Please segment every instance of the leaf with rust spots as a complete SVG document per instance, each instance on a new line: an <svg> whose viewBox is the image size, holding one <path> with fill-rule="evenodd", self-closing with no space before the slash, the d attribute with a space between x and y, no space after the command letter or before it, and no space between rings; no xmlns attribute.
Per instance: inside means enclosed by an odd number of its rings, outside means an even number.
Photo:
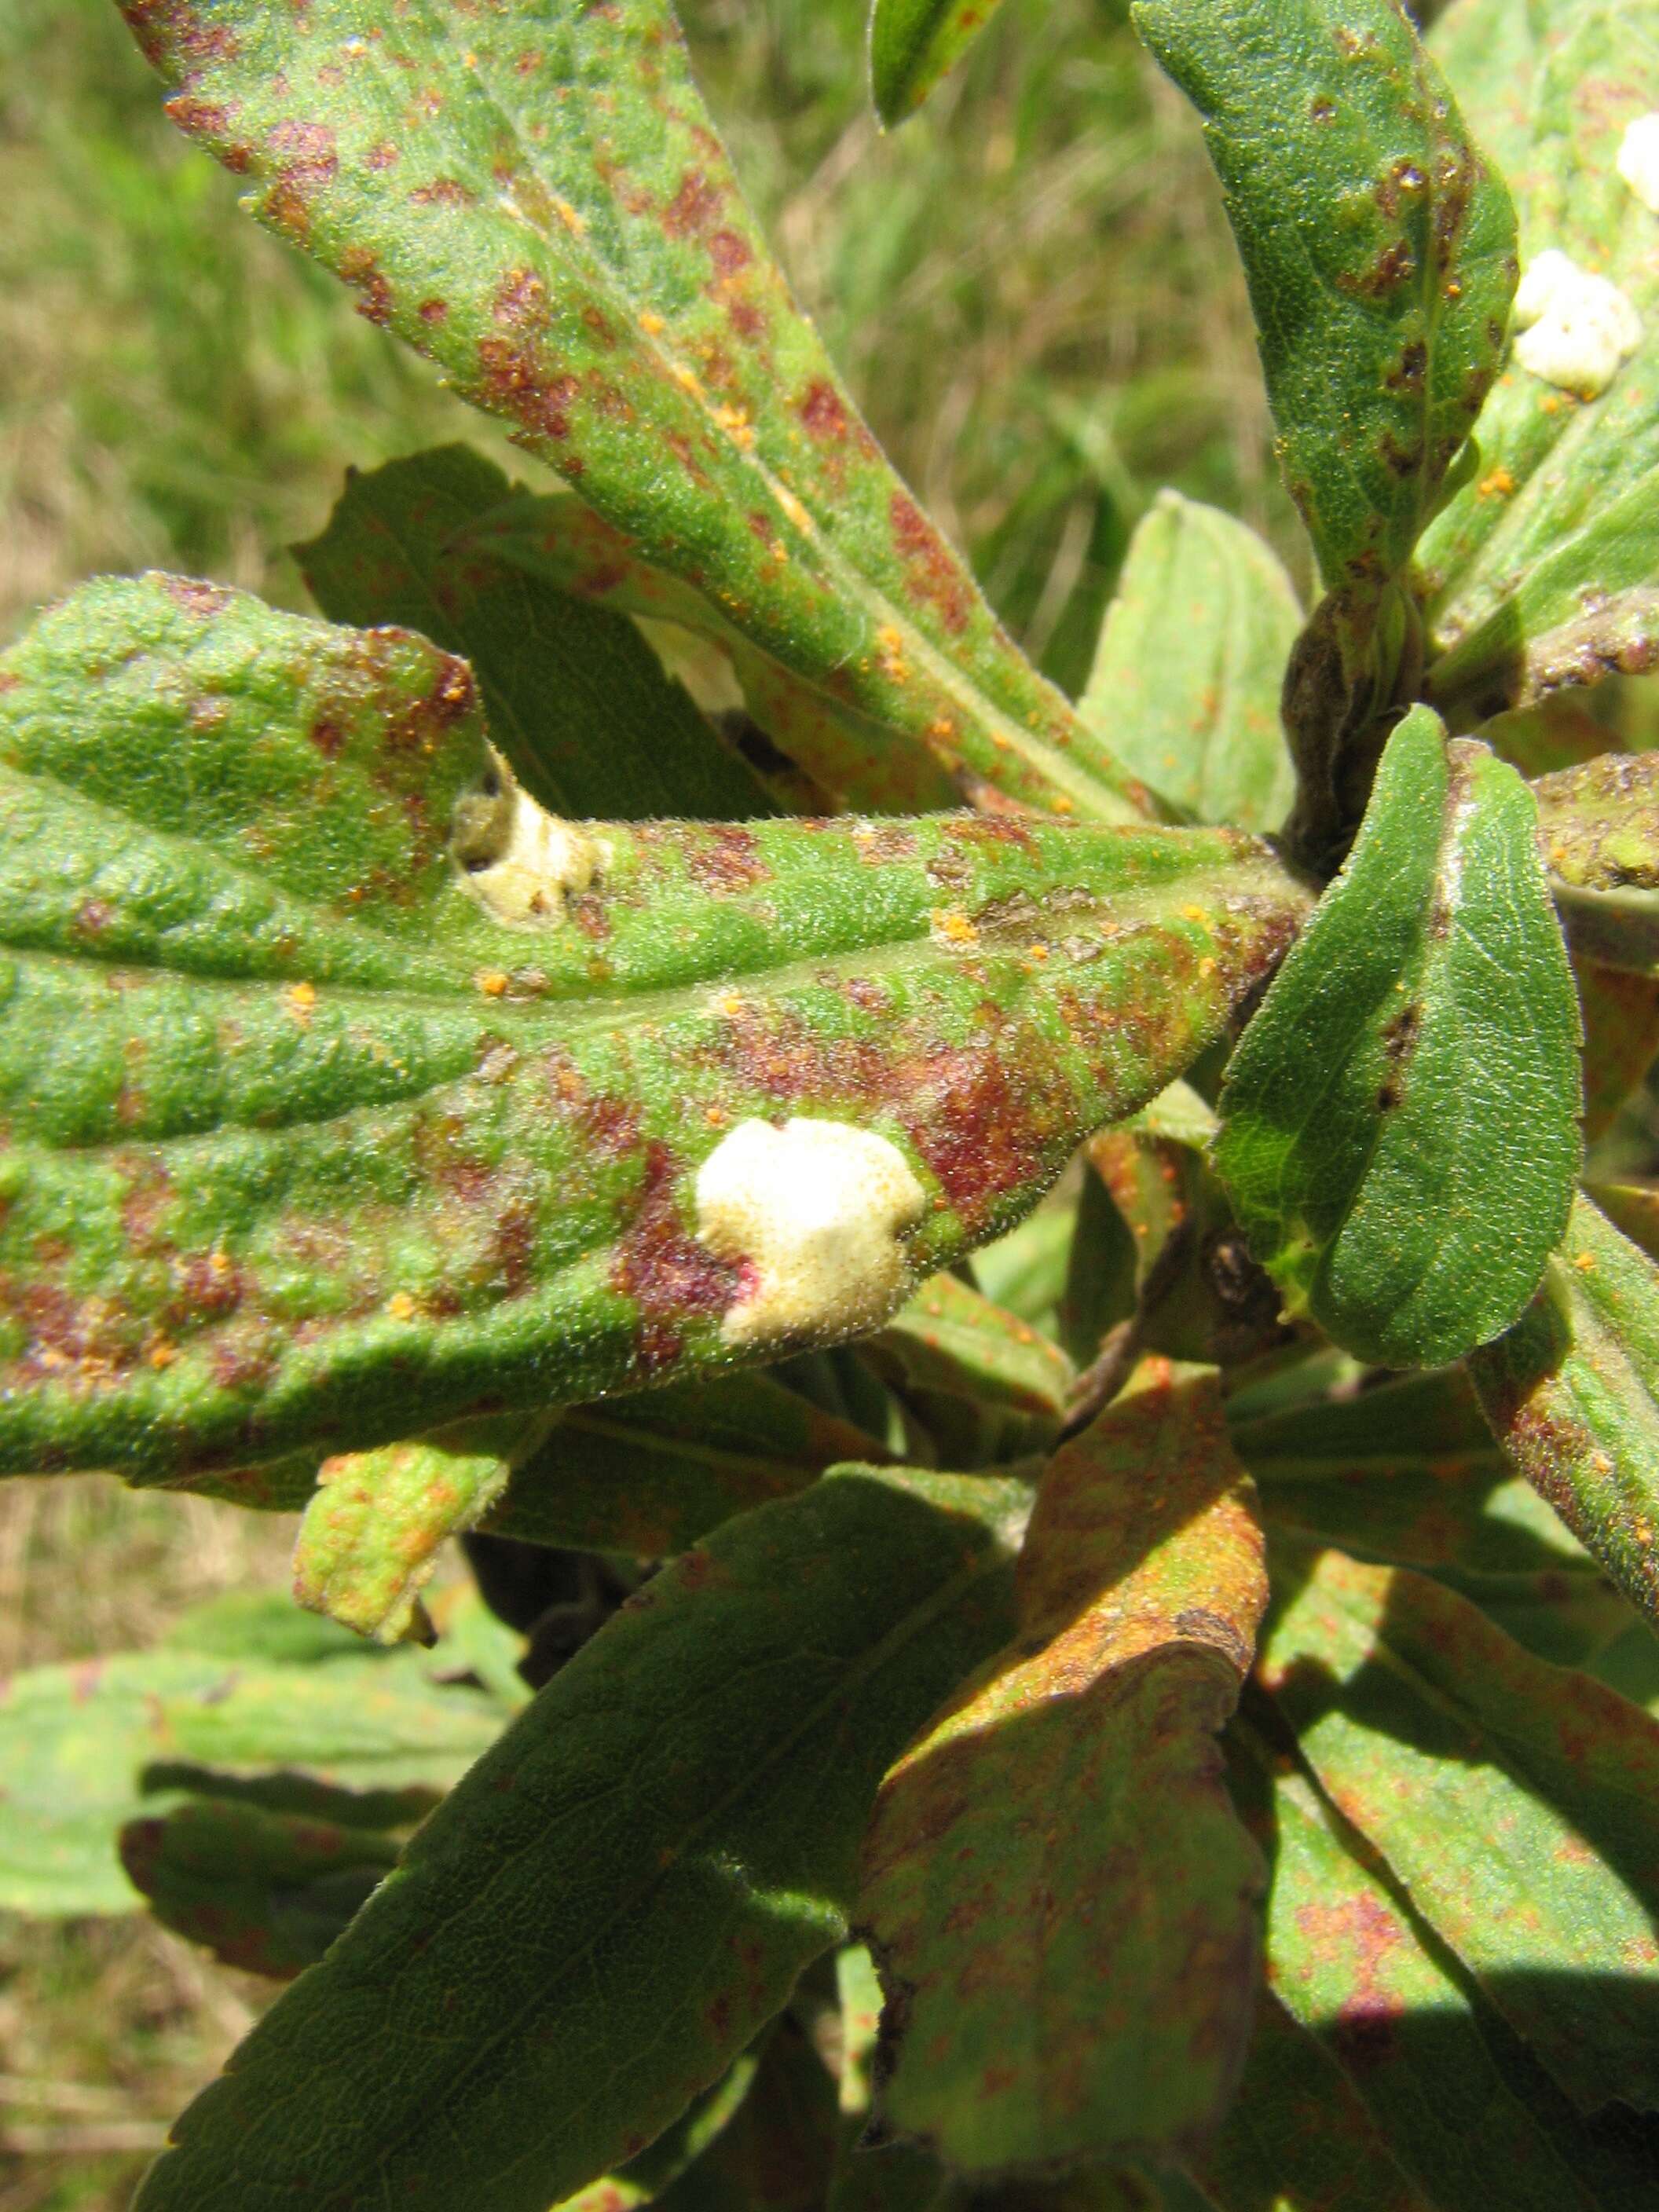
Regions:
<svg viewBox="0 0 1659 2212"><path fill-rule="evenodd" d="M1579 766L1543 776L1533 786L1557 905L1576 961L1601 963L1620 974L1659 978L1659 781L1654 754L1608 753Z"/></svg>
<svg viewBox="0 0 1659 2212"><path fill-rule="evenodd" d="M1393 0L1137 0L1133 20L1158 58L1199 109L1249 279L1285 480L1310 532L1340 630L1344 667L1351 682L1364 672L1384 588L1402 572L1498 368L1516 273L1514 214L1504 185L1485 164L1440 74Z"/></svg>
<svg viewBox="0 0 1659 2212"><path fill-rule="evenodd" d="M1470 1373L1494 1431L1516 1465L1651 1623L1659 1622L1659 1268L1586 1198L1577 1199L1565 1238L1532 1306L1511 1331L1470 1359Z"/></svg>
<svg viewBox="0 0 1659 2212"><path fill-rule="evenodd" d="M923 105L939 82L958 64L995 15L1002 0L872 0L869 38L872 99L883 125L892 128Z"/></svg>
<svg viewBox="0 0 1659 2212"><path fill-rule="evenodd" d="M198 37L198 0L124 0L149 58L183 100L173 111L182 127L246 180L254 213L361 292L362 310L436 363L461 397L512 423L514 437L557 471L652 563L685 579L764 653L903 735L954 777L963 798L985 789L1047 811L1130 822L1151 809L1147 793L1096 748L1077 758L1078 717L1002 631L963 561L921 511L875 444L767 246L699 96L668 0L592 6L525 0L459 15L428 10L387 16L365 38L359 0L321 0L273 11L263 0L215 0L213 41Z"/></svg>
<svg viewBox="0 0 1659 2212"><path fill-rule="evenodd" d="M6 1776L5 1820L0 1824L0 1907L39 1916L124 1913L139 1901L116 1859L116 1834L124 1823L156 1808L146 1801L156 1762L167 1762L155 1787L204 1789L197 1768L284 1767L335 1785L374 1786L387 1813L384 1792L418 1784L446 1787L498 1736L505 1716L495 1702L472 1690L430 1683L423 1654L376 1651L354 1644L318 1665L315 1652L294 1662L180 1648L34 1669L0 1681L0 1765ZM341 1805L324 1798L316 1808L338 1820Z"/></svg>
<svg viewBox="0 0 1659 2212"><path fill-rule="evenodd" d="M1409 1902L1582 2112L1620 2101L1647 2110L1659 2106L1659 1723L1598 1682L1531 1656L1456 1593L1409 1571L1373 1566L1274 1534L1274 1609L1264 1640L1260 1676L1295 1732L1300 1755L1326 1795L1383 1862Z"/></svg>
<svg viewBox="0 0 1659 2212"><path fill-rule="evenodd" d="M1476 424L1480 463L1425 534L1418 553L1430 647L1427 693L1459 727L1569 688L1653 667L1659 654L1659 264L1653 254L1653 215L1619 174L1618 157L1627 125L1659 107L1659 40L1648 11L1604 0L1540 12L1499 0L1462 0L1432 34L1476 131L1501 155L1516 191L1523 265L1552 251L1619 289L1640 328L1640 343L1601 390L1563 388L1531 373L1513 353Z"/></svg>
<svg viewBox="0 0 1659 2212"><path fill-rule="evenodd" d="M296 1818L227 1800L197 1798L164 1814L127 1822L119 1836L122 1867L161 1924L206 1948L223 1964L277 1980L290 1980L323 1955L398 1859L397 1844L373 1831Z"/></svg>
<svg viewBox="0 0 1659 2212"><path fill-rule="evenodd" d="M1426 2199L1397 2164L1389 2142L1357 2091L1332 2057L1269 1991L1259 1998L1253 2037L1237 2100L1214 2138L1194 2162L1206 2202L1216 2212L1453 2212Z"/></svg>
<svg viewBox="0 0 1659 2212"><path fill-rule="evenodd" d="M492 735L533 797L556 812L635 821L664 816L742 819L775 811L763 782L727 748L626 617L495 557L477 539L477 525L517 490L497 467L461 445L398 459L368 474L352 474L323 534L293 550L314 599L330 620L368 628L393 624L416 630L469 661L478 684Z"/></svg>
<svg viewBox="0 0 1659 2212"><path fill-rule="evenodd" d="M489 1532L533 1542L654 1559L681 1553L734 1516L800 1491L838 1462L883 1463L890 1457L884 1443L848 1421L817 1408L767 1373L747 1371L694 1380L566 1410L540 1446L515 1470L505 1496L487 1518Z"/></svg>
<svg viewBox="0 0 1659 2212"><path fill-rule="evenodd" d="M1280 696L1287 662L1303 620L1295 589L1277 557L1256 532L1223 513L1166 489L1134 532L1080 708L1085 720L1150 787L1189 817L1272 831L1280 825L1294 798L1294 771L1280 720Z"/></svg>
<svg viewBox="0 0 1659 2212"><path fill-rule="evenodd" d="M295 1554L295 1594L301 1604L386 1644L397 1643L411 1632L421 1593L432 1577L441 1547L451 1536L474 1527L502 1495L511 1475L513 1457L532 1445L517 1422L481 1425L477 1436L428 1438L326 1459L319 1472L317 1492L307 1504Z"/></svg>
<svg viewBox="0 0 1659 2212"><path fill-rule="evenodd" d="M738 625L691 584L642 560L635 542L574 495L539 496L526 493L482 516L466 535L466 545L483 560L648 625L648 634L676 639L696 652L717 653L756 726L815 784L854 811L892 815L951 808L961 804L962 790L933 754L759 648Z"/></svg>
<svg viewBox="0 0 1659 2212"><path fill-rule="evenodd" d="M1353 853L1273 983L1227 1069L1215 1161L1253 1251L1282 1286L1291 1311L1308 1311L1346 1351L1382 1365L1437 1366L1496 1336L1524 1309L1565 1227L1581 1156L1577 1006L1540 855L1534 802L1516 771L1468 740L1446 745L1437 718L1419 708L1395 730Z"/></svg>
<svg viewBox="0 0 1659 2212"><path fill-rule="evenodd" d="M404 631L349 631L274 613L235 593L159 578L90 586L46 617L5 660L0 698L0 1468L15 1473L108 1467L152 1482L235 1476L283 1461L302 1498L314 1462L498 1412L574 1402L867 1332L922 1281L1029 1212L1092 1127L1138 1107L1223 1033L1295 931L1306 896L1266 847L1239 834L986 819L570 824L539 810L489 747L466 665ZM842 1161L827 1226L812 1212L823 1180L753 1169L805 1143ZM716 1231L702 1172L732 1138L753 1187L725 1175L726 1226Z"/></svg>
<svg viewBox="0 0 1659 2212"><path fill-rule="evenodd" d="M1314 1786L1248 1729L1233 1733L1234 1772L1272 1869L1267 1911L1268 1980L1291 2019L1341 2067L1397 2160L1433 2206L1452 2212L1480 2203L1494 2174L1504 2176L1504 2212L1610 2212L1652 2170L1646 2157L1626 2159L1577 2116L1462 1969L1428 1931L1368 1847Z"/></svg>
<svg viewBox="0 0 1659 2212"><path fill-rule="evenodd" d="M849 1470L732 1522L646 1585L563 1668L418 1832L398 1869L320 1966L295 1983L237 2053L233 2068L189 2110L139 2194L143 2212L225 2204L258 2212L316 2198L343 2212L398 2204L419 2212L486 2198L493 2212L538 2212L636 2155L726 2070L786 2002L803 1968L844 1936L860 1841L884 1770L954 1684L1006 1639L1012 1624L1012 1559L1030 1494L1017 1483ZM303 2132L289 2123L295 2099L309 2116ZM339 2036L343 2005L356 2033Z"/></svg>
<svg viewBox="0 0 1659 2212"><path fill-rule="evenodd" d="M1189 2146L1216 2122L1235 2088L1251 2015L1259 1863L1226 1802L1213 1736L1234 1705L1267 1591L1249 1483L1228 1449L1218 1385L1211 1373L1150 1361L1123 1398L1050 1463L1020 1560L1018 1636L955 1697L886 1778L866 1849L859 1912L889 1993L879 2117L887 2130L930 2143L952 2168L971 2175Z"/></svg>

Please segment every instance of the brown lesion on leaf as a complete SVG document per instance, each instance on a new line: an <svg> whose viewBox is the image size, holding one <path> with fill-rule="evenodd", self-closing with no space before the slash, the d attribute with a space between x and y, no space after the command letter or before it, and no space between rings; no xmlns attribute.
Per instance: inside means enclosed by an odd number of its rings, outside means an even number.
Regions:
<svg viewBox="0 0 1659 2212"><path fill-rule="evenodd" d="M1371 301L1381 301L1398 291L1416 270L1416 258L1409 241L1402 236L1392 240L1380 251L1369 268L1358 274L1346 270L1337 271L1334 280L1339 289L1352 296Z"/></svg>

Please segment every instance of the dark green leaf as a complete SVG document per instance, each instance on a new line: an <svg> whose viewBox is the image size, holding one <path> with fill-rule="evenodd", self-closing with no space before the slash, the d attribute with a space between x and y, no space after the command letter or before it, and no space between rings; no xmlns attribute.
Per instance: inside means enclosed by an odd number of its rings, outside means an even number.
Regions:
<svg viewBox="0 0 1659 2212"><path fill-rule="evenodd" d="M1564 1229L1580 1158L1577 1007L1540 857L1534 804L1516 771L1466 740L1446 746L1436 716L1416 710L1391 737L1358 842L1253 1020L1228 1069L1216 1162L1253 1249L1288 1295L1355 1356L1389 1365L1437 1365L1497 1335L1525 1307Z"/></svg>
<svg viewBox="0 0 1659 2212"><path fill-rule="evenodd" d="M1659 1269L1586 1199L1577 1200L1565 1241L1532 1307L1512 1330L1471 1359L1470 1371L1495 1431L1516 1465L1648 1619L1659 1621Z"/></svg>
<svg viewBox="0 0 1659 2212"><path fill-rule="evenodd" d="M1301 1753L1334 1803L1386 1863L1413 1905L1583 2112L1622 2100L1640 2108L1659 2105L1659 1723L1598 1683L1531 1657L1463 1599L1429 1578L1275 1540L1274 1605L1260 1673L1295 1730Z"/></svg>
<svg viewBox="0 0 1659 2212"><path fill-rule="evenodd" d="M1294 775L1279 714L1286 664L1303 621L1298 599L1281 563L1256 532L1231 517L1170 490L1163 492L1132 539L1115 599L1109 607L1081 711L1133 773L1190 817L1267 830L1279 826L1294 797Z"/></svg>
<svg viewBox="0 0 1659 2212"><path fill-rule="evenodd" d="M1470 428L1498 364L1515 273L1513 214L1504 184L1486 170L1441 78L1401 9L1387 0L1137 0L1133 20L1158 59L1199 109L1246 268L1287 482L1311 532L1327 587L1372 605L1383 581L1404 568L1453 457Z"/></svg>
<svg viewBox="0 0 1659 2212"><path fill-rule="evenodd" d="M873 0L870 32L870 59L872 99L882 122L891 128L923 104L937 84L960 60L998 10L1002 0Z"/></svg>
<svg viewBox="0 0 1659 2212"><path fill-rule="evenodd" d="M929 2143L951 2168L970 2176L1186 2146L1219 2117L1233 2091L1250 2025L1257 1863L1225 1800L1212 1736L1235 1703L1267 1591L1249 1486L1228 1449L1214 1376L1152 1360L1117 1403L1050 1463L1020 1561L1018 1638L965 1686L885 1780L866 1850L860 1906L890 1997L879 2116L896 2132Z"/></svg>
<svg viewBox="0 0 1659 2212"><path fill-rule="evenodd" d="M498 468L461 445L394 462L370 474L352 476L324 534L295 550L314 599L329 619L363 628L392 625L416 630L471 665L492 735L534 799L556 812L627 821L663 816L742 819L775 811L760 780L723 746L681 684L671 679L633 623L489 556L472 527L515 489Z"/></svg>
<svg viewBox="0 0 1659 2212"><path fill-rule="evenodd" d="M306 2200L339 2212L447 2212L459 2202L488 2203L493 2212L538 2212L638 2153L730 2065L787 1998L800 1970L843 1934L859 1843L881 1773L956 1680L1007 1635L1011 1612L1008 1556L1030 1494L1017 1485L851 1471L734 1522L653 1580L572 1660L417 1835L399 1868L322 1966L295 1984L191 2112L139 2195L143 2212L268 2212Z"/></svg>
<svg viewBox="0 0 1659 2212"><path fill-rule="evenodd" d="M161 1923L210 1950L222 1963L277 1980L289 1980L321 1957L397 1860L397 1845L372 1832L264 1811L246 1803L209 1799L185 1803L165 1815L129 1821L119 1834L120 1858L129 1877Z"/></svg>
<svg viewBox="0 0 1659 2212"><path fill-rule="evenodd" d="M596 7L520 0L465 18L430 10L386 15L365 38L358 0L313 0L301 11L252 0L216 0L209 30L196 0L123 0L145 55L176 89L173 118L247 182L254 212L357 289L364 312L438 363L460 396L514 424L514 436L557 470L653 563L688 578L764 653L925 747L969 797L988 788L1048 810L1124 822L1143 811L1146 794L1087 737L1064 697L1036 675L994 617L969 572L884 459L768 250L697 93L668 0Z"/></svg>
<svg viewBox="0 0 1659 2212"><path fill-rule="evenodd" d="M616 2172L603 2176L565 2200L554 2212L630 2212L660 2197L713 2143L737 2114L753 2086L760 2061L758 2051L741 2056L720 2079L694 2099L685 2112L650 2146Z"/></svg>
<svg viewBox="0 0 1659 2212"><path fill-rule="evenodd" d="M489 1407L541 1407L866 1330L922 1280L1028 1211L1089 1129L1145 1102L1218 1035L1295 927L1304 898L1266 848L1235 833L1073 827L1008 820L571 826L537 809L488 750L465 666L404 632L340 630L276 614L219 587L154 580L87 586L0 663L0 1099L9 1146L0 1159L0 1466L10 1471L116 1466L155 1480L395 1441Z"/></svg>
<svg viewBox="0 0 1659 2212"><path fill-rule="evenodd" d="M702 2156L690 2164L658 2200L665 2212L817 2212L823 2205L838 2128L835 2081L797 2021L786 2014L768 2040L752 2087L731 2121Z"/></svg>

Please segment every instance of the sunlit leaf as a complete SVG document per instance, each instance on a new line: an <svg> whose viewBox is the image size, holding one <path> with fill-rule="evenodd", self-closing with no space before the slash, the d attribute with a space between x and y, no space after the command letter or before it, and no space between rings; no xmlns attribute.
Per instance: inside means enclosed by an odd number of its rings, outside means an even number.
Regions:
<svg viewBox="0 0 1659 2212"><path fill-rule="evenodd" d="M1638 339L1623 365L1602 337L1573 367L1569 346L1551 376L1528 368L1525 341L1517 344L1477 424L1480 464L1425 535L1419 553L1432 651L1428 692L1461 726L1561 688L1652 665L1659 647L1655 483L1659 464L1659 268L1653 253L1655 216L1619 174L1618 159L1628 125L1659 106L1659 38L1647 13L1610 0L1540 9L1466 0L1435 33L1474 126L1501 156L1515 187L1524 264L1553 252L1605 288L1577 311L1580 326Z"/></svg>
<svg viewBox="0 0 1659 2212"><path fill-rule="evenodd" d="M1269 830L1279 827L1294 797L1294 772L1279 715L1286 663L1303 622L1299 601L1281 563L1257 533L1221 512L1165 490L1135 532L1107 617L1081 710L1133 773L1192 818Z"/></svg>
<svg viewBox="0 0 1659 2212"><path fill-rule="evenodd" d="M1356 1356L1390 1365L1437 1365L1498 1334L1525 1306L1564 1228L1580 1158L1577 1006L1538 849L1535 808L1516 772L1468 740L1445 745L1437 718L1420 708L1389 739L1363 830L1349 860L1282 969L1228 1067L1216 1162L1253 1249L1299 1308Z"/></svg>
<svg viewBox="0 0 1659 2212"><path fill-rule="evenodd" d="M1021 1485L851 1471L734 1522L656 1577L568 1663L419 1832L400 1865L322 1966L295 1984L192 2108L139 2194L143 2212L225 2205L265 2212L313 2196L337 2207L441 2212L469 2197L500 2212L540 2212L641 2151L736 2059L787 1999L802 1968L844 1935L858 1844L881 1773L956 1680L1007 1635L1012 1610L1008 1558L1030 1496Z"/></svg>
<svg viewBox="0 0 1659 2212"><path fill-rule="evenodd" d="M1 1103L3 1106L0 1464L9 1471L114 1466L154 1480L392 1442L476 1412L568 1401L867 1330L920 1282L1027 1212L1091 1127L1143 1103L1213 1038L1284 948L1304 902L1267 849L1234 832L1097 829L954 816L905 823L570 825L537 809L489 750L465 666L404 632L341 630L274 613L220 587L151 579L88 586L46 617L0 667Z"/></svg>
<svg viewBox="0 0 1659 2212"><path fill-rule="evenodd" d="M879 1962L890 2006L878 2114L891 2130L931 2144L951 2167L968 2175L1185 2144L1218 2119L1235 2086L1252 2016L1256 1863L1222 1790L1213 1735L1235 1703L1266 1593L1248 1484L1230 1452L1214 1376L1152 1360L1121 1399L1049 1464L1020 1562L1018 1636L956 1696L885 1781L866 1850L859 1914Z"/></svg>
<svg viewBox="0 0 1659 2212"><path fill-rule="evenodd" d="M1261 1675L1295 1731L1301 1755L1332 1802L1384 1861L1413 1905L1582 2112L1620 2100L1644 2109L1659 2106L1659 1723L1588 1676L1556 1668L1523 1651L1468 1601L1427 1577L1277 1540L1273 1613L1265 1637Z"/></svg>
<svg viewBox="0 0 1659 2212"><path fill-rule="evenodd" d="M1145 797L1001 631L966 568L884 459L771 257L693 83L682 38L666 0L590 7L561 0L515 0L485 15L392 14L365 30L358 0L315 0L301 12L254 0L218 0L205 31L195 0L125 0L125 12L147 57L173 87L174 121L246 181L254 212L356 289L363 312L439 364L459 395L514 424L514 436L558 471L652 562L688 578L763 651L922 745L955 776L963 798L988 790L1060 812L1133 820Z"/></svg>
<svg viewBox="0 0 1659 2212"><path fill-rule="evenodd" d="M873 0L870 33L870 64L873 103L883 123L892 127L923 104L939 81L956 66L998 10L1002 0Z"/></svg>
<svg viewBox="0 0 1659 2212"><path fill-rule="evenodd" d="M1575 1203L1567 1234L1530 1309L1505 1336L1473 1357L1469 1370L1494 1429L1513 1461L1651 1623L1659 1620L1659 1267L1611 1224L1588 1199Z"/></svg>

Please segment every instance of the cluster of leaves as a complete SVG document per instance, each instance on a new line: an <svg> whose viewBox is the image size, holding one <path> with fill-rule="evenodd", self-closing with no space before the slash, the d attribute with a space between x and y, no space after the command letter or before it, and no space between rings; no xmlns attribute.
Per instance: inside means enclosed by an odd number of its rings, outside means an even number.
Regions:
<svg viewBox="0 0 1659 2212"><path fill-rule="evenodd" d="M1426 48L1393 0L1141 0L1140 34L1200 112L1255 300L1269 397L1325 592L1312 611L1243 526L1170 495L1139 532L1080 702L1037 676L878 448L745 210L663 0L520 0L411 10L356 0L125 0L180 125L247 181L252 204L566 481L538 494L455 447L356 477L301 564L325 622L169 576L89 585L0 662L0 1470L103 1469L303 1516L295 1585L322 1624L263 1604L188 1625L176 1649L15 1681L0 1715L34 1811L0 1849L0 1899L35 1910L153 1909L227 1958L294 1981L143 2185L143 2209L721 2204L893 2211L981 2195L1138 2212L1443 2212L1650 2203L1659 2165L1659 1205L1644 1187L1581 1188L1583 1156L1659 1048L1659 801L1651 769L1559 696L1659 656L1659 178L1627 156L1659 109L1659 41L1612 0L1455 0ZM1546 380L1510 347L1516 276L1553 252L1644 333L1608 373ZM878 0L872 60L890 120L923 98L990 9ZM420 1597L443 1540L463 1530L495 1611L531 1633L528 1654L475 1600L430 1628Z"/></svg>

